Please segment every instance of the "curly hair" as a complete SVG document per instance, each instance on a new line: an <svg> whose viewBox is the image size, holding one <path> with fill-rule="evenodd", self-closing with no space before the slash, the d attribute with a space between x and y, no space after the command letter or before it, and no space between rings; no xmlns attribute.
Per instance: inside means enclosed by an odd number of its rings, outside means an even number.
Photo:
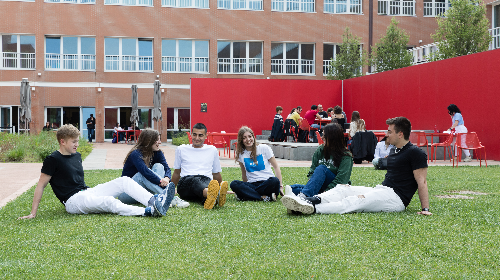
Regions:
<svg viewBox="0 0 500 280"><path fill-rule="evenodd" d="M139 150L142 155L143 160L148 168L151 168L150 164L153 154L152 146L158 141L159 137L159 132L153 129L147 129L141 130L137 143L133 147L128 153L124 161L124 165L131 153L136 150Z"/></svg>

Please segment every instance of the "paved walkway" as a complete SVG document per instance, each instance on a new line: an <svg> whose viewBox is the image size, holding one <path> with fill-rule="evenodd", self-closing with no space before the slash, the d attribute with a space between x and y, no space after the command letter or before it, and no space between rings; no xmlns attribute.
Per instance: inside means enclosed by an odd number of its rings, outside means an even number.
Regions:
<svg viewBox="0 0 500 280"><path fill-rule="evenodd" d="M36 184L40 175L42 163L0 163L0 208L26 191ZM109 142L94 144L92 153L83 161L84 170L103 169L122 169L125 157L132 147L132 144L113 144ZM169 143L162 143L161 148L171 168L173 166L176 146ZM282 159L276 159L280 167L309 167L312 161L294 161ZM237 167L239 166L234 160L232 150L231 153L231 158L223 155L222 149L220 149L221 154L220 159L222 167ZM439 160L435 163L430 163L431 166L452 166L451 162ZM478 166L480 162L474 161L467 163L460 163L460 165ZM372 167L371 163L363 162L365 163L355 165L355 167ZM500 165L500 161L492 161L488 160L488 165Z"/></svg>

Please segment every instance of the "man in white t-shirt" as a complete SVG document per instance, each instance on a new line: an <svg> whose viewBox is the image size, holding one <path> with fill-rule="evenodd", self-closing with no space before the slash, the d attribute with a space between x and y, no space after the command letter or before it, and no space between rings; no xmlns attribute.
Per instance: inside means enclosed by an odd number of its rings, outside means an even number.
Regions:
<svg viewBox="0 0 500 280"><path fill-rule="evenodd" d="M192 145L182 145L177 148L175 152L174 171L171 181L177 186L177 192L182 199L190 201L198 201L204 204L204 209L212 209L216 203L221 207L225 204L228 187L228 183L222 180L220 163L217 149L211 145L205 145L204 142L207 137L207 128L203 123L198 123L193 126L192 133Z"/></svg>

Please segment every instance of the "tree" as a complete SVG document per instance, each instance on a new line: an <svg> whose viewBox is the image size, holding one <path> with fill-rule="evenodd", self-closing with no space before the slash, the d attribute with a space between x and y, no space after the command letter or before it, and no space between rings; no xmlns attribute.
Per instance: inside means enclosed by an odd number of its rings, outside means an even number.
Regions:
<svg viewBox="0 0 500 280"><path fill-rule="evenodd" d="M492 37L489 33L488 29L489 23L486 17L486 10L482 0L450 0L451 8L444 13L444 17L437 17L438 28L436 34L432 34L431 36L437 44L438 50L432 54L431 60L439 60L480 52L488 50Z"/></svg>
<svg viewBox="0 0 500 280"><path fill-rule="evenodd" d="M334 79L338 79L342 80L360 76L362 76L362 67L367 64L366 53L361 52L360 45L360 39L352 34L349 29L347 26L342 37L343 42L339 46L339 53L336 54L336 60L331 59L330 64L329 71L328 69L327 79L333 80Z"/></svg>
<svg viewBox="0 0 500 280"><path fill-rule="evenodd" d="M411 66L413 61L413 55L407 51L407 45L409 41L409 35L404 30L397 28L398 22L395 18L392 18L391 23L387 29L386 35L381 38L379 44L377 42L372 54L371 64L376 67L376 72L380 72Z"/></svg>

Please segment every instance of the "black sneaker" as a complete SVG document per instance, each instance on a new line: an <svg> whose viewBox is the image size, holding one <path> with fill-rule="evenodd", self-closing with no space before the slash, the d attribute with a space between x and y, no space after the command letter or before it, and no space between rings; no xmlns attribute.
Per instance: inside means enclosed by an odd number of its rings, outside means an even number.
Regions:
<svg viewBox="0 0 500 280"><path fill-rule="evenodd" d="M308 197L302 198L305 200L309 202L314 205L316 205L321 203L321 198L318 196L314 196L312 197Z"/></svg>

